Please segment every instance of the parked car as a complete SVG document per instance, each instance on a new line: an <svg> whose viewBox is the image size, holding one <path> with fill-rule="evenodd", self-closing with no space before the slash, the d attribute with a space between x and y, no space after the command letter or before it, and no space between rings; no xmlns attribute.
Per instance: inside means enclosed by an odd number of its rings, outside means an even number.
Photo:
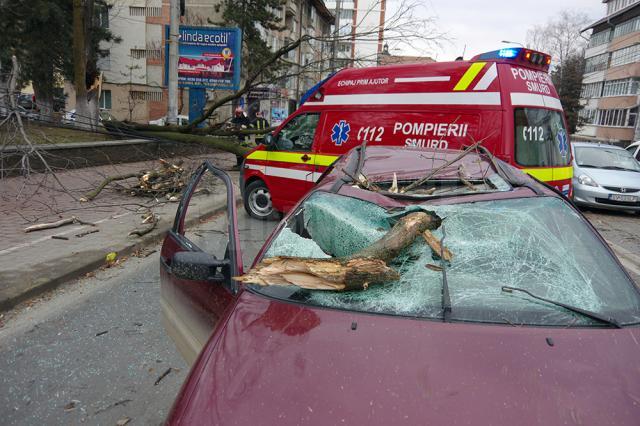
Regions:
<svg viewBox="0 0 640 426"><path fill-rule="evenodd" d="M626 148L630 153L636 160L640 161L640 141L636 141L631 144Z"/></svg>
<svg viewBox="0 0 640 426"><path fill-rule="evenodd" d="M156 120L152 120L148 122L151 125L163 126L167 125L167 116L164 116ZM177 116L178 124L180 126L189 124L189 117L185 115L179 115Z"/></svg>
<svg viewBox="0 0 640 426"><path fill-rule="evenodd" d="M634 159L629 151L616 146L582 142L572 144L574 175L573 181L574 187L573 199L576 204L587 207L595 207L604 209L625 210L640 212L640 163Z"/></svg>
<svg viewBox="0 0 640 426"><path fill-rule="evenodd" d="M65 124L69 124L75 122L77 118L76 109L72 109L72 110L65 112L62 121ZM98 115L98 119L100 122L107 121L112 121L116 119L113 116L108 110L104 109L100 109Z"/></svg>
<svg viewBox="0 0 640 426"><path fill-rule="evenodd" d="M163 322L192 367L167 420L167 424L265 425L528 424L601 424L636 425L640 416L640 360L637 355L640 338L640 292L599 234L565 197L489 154L443 150L390 147L372 147L353 150L339 159L312 190L282 220L265 243L247 276L243 272L234 188L228 175L207 161L199 167L183 197L173 226L163 242L160 259ZM315 290L306 288L319 282L335 285L324 268L294 271L287 264L354 265L366 258L362 255L416 211L432 217L431 237L447 249L435 249L422 238L412 239L385 264L395 272L366 284L352 291ZM221 231L185 233L185 215L191 204L207 197L196 190L198 182L212 180L226 187L228 225ZM355 282L365 275L343 274L343 282ZM221 249L217 258L204 249L209 244ZM260 272L272 278L256 279Z"/></svg>

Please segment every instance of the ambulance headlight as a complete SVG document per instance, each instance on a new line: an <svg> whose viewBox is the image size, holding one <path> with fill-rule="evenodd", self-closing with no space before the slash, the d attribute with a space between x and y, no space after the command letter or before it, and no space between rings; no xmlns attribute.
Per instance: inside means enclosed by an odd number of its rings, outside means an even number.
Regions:
<svg viewBox="0 0 640 426"><path fill-rule="evenodd" d="M590 186L597 187L598 185L591 177L585 174L583 174L578 177L578 180L580 184Z"/></svg>

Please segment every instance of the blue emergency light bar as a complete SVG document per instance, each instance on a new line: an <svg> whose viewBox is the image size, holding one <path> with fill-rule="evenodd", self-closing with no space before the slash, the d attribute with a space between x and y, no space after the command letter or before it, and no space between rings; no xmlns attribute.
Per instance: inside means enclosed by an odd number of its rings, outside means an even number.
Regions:
<svg viewBox="0 0 640 426"><path fill-rule="evenodd" d="M526 63L547 70L551 62L551 56L541 52L539 52L524 48L504 48L499 50L483 53L471 59L472 61L483 60L498 60L505 59L512 60L515 62Z"/></svg>
<svg viewBox="0 0 640 426"><path fill-rule="evenodd" d="M513 48L510 48L506 49L500 49L498 52L498 56L504 58L513 58L517 57L519 53L519 49Z"/></svg>

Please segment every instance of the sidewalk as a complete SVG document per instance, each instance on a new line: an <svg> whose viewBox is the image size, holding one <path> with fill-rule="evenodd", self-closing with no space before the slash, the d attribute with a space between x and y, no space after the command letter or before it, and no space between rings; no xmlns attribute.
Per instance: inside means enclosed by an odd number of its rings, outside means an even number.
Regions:
<svg viewBox="0 0 640 426"><path fill-rule="evenodd" d="M173 222L178 203L167 203L152 209L159 217L157 227L144 237L128 236L129 232L142 227L142 205L153 203L152 198L134 197L106 188L93 202L81 203L76 200L92 189L107 176L133 172L157 167L157 162L143 162L79 169L57 173L57 177L68 192L63 191L51 176L33 175L27 179L19 177L0 180L0 312L11 308L18 303L96 269L105 264L106 254L117 251L119 257L129 254L140 248L161 240ZM197 200L199 217L190 216L189 220L196 222L201 216L209 215L226 208L226 196L223 192L223 185L218 185L212 193ZM185 169L192 170L206 158L223 169L230 169L235 163L235 156L224 152L210 156L192 157L183 160ZM74 216L85 222L95 223L96 227L85 225L69 225L54 229L25 233L23 228L36 223L52 222ZM230 172L234 184L238 183L238 172ZM100 231L80 237L75 235L95 229ZM52 235L68 239L53 239Z"/></svg>

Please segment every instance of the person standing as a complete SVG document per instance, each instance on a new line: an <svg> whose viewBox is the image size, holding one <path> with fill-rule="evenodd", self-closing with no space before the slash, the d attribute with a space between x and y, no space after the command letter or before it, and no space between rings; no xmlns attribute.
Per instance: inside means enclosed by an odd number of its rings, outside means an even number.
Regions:
<svg viewBox="0 0 640 426"><path fill-rule="evenodd" d="M235 110L235 115L230 121L230 122L236 130L244 130L250 127L251 123L247 116L246 116L242 107L237 107ZM238 143L243 146L245 143L246 136L238 133ZM237 165L235 166L239 168L242 163L244 157L236 154Z"/></svg>

